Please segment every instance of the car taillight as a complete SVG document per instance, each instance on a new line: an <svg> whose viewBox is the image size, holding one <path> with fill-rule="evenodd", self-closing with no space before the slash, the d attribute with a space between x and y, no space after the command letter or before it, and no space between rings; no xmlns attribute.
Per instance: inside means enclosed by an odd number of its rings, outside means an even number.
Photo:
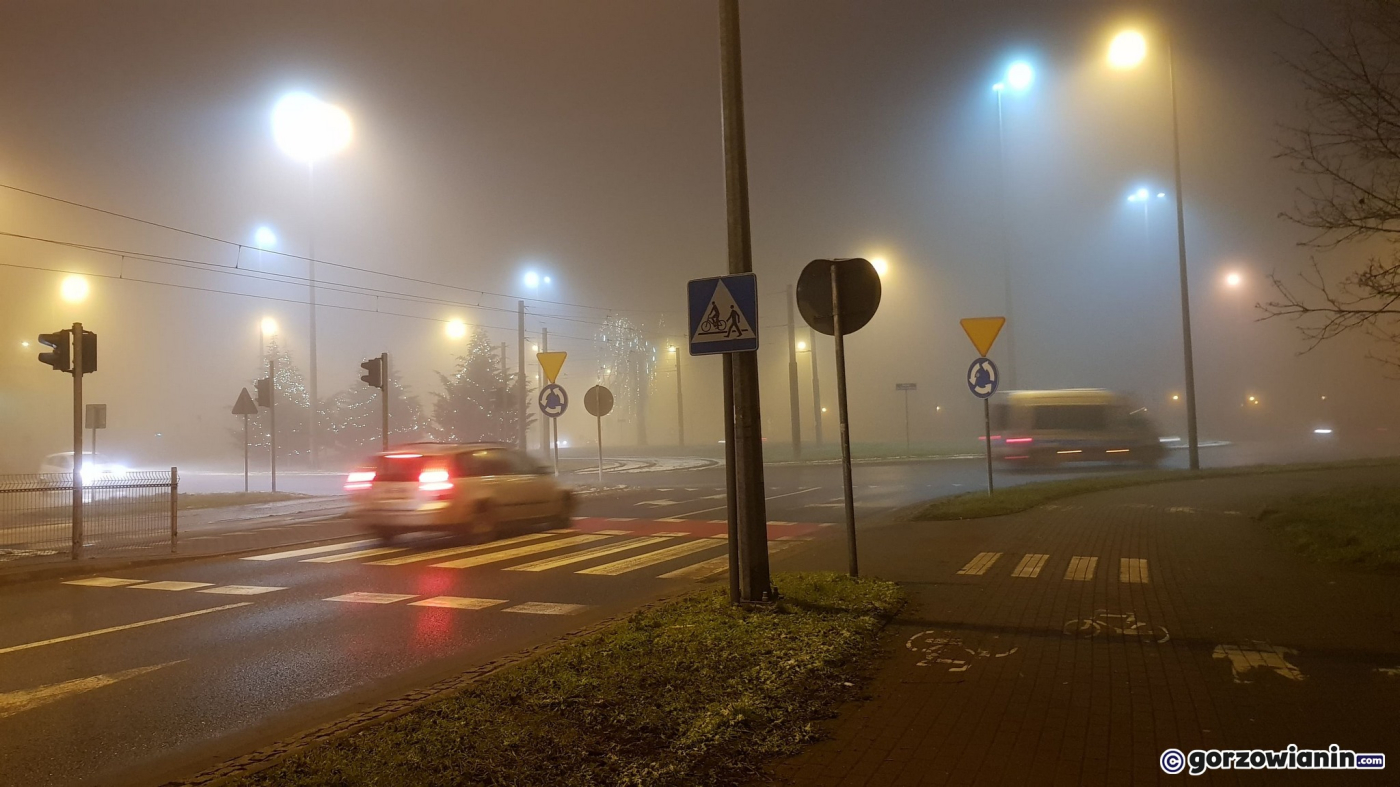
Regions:
<svg viewBox="0 0 1400 787"><path fill-rule="evenodd" d="M1033 442L1033 438L1029 437L1022 437L1020 438L1007 438L1004 442L1007 444L1016 444L1029 443Z"/></svg>
<svg viewBox="0 0 1400 787"><path fill-rule="evenodd" d="M452 486L449 480L449 475L447 469L437 468L423 470L419 476L419 488L423 491L435 492L451 490Z"/></svg>
<svg viewBox="0 0 1400 787"><path fill-rule="evenodd" d="M372 483L375 477L375 471L356 471L349 474L344 485L345 491L357 491L371 488Z"/></svg>

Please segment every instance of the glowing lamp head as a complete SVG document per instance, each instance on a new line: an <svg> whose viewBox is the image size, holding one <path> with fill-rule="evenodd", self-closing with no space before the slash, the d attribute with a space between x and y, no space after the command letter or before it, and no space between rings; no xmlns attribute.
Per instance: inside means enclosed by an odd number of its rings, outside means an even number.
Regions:
<svg viewBox="0 0 1400 787"><path fill-rule="evenodd" d="M878 276L882 278L886 275L888 268L888 261L883 257L873 257L868 260L874 268Z"/></svg>
<svg viewBox="0 0 1400 787"><path fill-rule="evenodd" d="M467 332L467 326L462 320L451 320L446 324L445 329L446 336L451 339L460 339L466 336Z"/></svg>
<svg viewBox="0 0 1400 787"><path fill-rule="evenodd" d="M807 351L807 343L804 341L798 341L797 344L797 351Z"/></svg>
<svg viewBox="0 0 1400 787"><path fill-rule="evenodd" d="M1124 31L1115 36L1110 43L1108 54L1108 62L1111 68L1122 70L1134 68L1141 64L1145 58L1147 50L1146 41L1142 34L1136 31Z"/></svg>
<svg viewBox="0 0 1400 787"><path fill-rule="evenodd" d="M344 149L350 142L353 135L353 127L347 112L301 91L284 96L274 107L272 120L274 136L280 148L291 157L306 163L314 163Z"/></svg>
<svg viewBox="0 0 1400 787"><path fill-rule="evenodd" d="M1011 89L1017 91L1023 91L1030 87L1034 79L1034 72L1030 64L1024 61L1016 61L1009 66L1006 75L1005 84Z"/></svg>
<svg viewBox="0 0 1400 787"><path fill-rule="evenodd" d="M260 327L261 333L265 336L277 335L279 327L275 319L271 317L264 317L260 322Z"/></svg>
<svg viewBox="0 0 1400 787"><path fill-rule="evenodd" d="M1226 285L1232 288L1238 288L1242 283L1242 276L1237 272L1231 272L1226 275L1224 280Z"/></svg>
<svg viewBox="0 0 1400 787"><path fill-rule="evenodd" d="M532 289L537 288L541 282L541 278L539 274L533 271L529 271L524 274L522 280L525 286Z"/></svg>
<svg viewBox="0 0 1400 787"><path fill-rule="evenodd" d="M89 285L85 277L78 275L70 275L63 280L60 286L60 295L63 300L70 303L79 303L85 300L89 293Z"/></svg>
<svg viewBox="0 0 1400 787"><path fill-rule="evenodd" d="M270 228L262 226L257 228L254 234L254 243L257 248L262 249L270 249L275 247L277 242L277 238L274 232Z"/></svg>

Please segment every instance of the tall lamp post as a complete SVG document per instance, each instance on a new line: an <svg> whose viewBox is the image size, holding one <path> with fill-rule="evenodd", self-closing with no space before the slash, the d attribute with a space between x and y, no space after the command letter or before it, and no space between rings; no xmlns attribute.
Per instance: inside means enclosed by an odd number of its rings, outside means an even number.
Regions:
<svg viewBox="0 0 1400 787"><path fill-rule="evenodd" d="M1199 469L1199 450L1193 356L1184 216L1184 195L1182 183L1176 74L1173 50L1169 39L1166 46L1172 121L1172 136L1177 222L1177 237L1184 358L1184 374L1188 435L1189 465L1191 469ZM1147 55L1147 42L1141 33L1129 30L1120 33L1111 40L1107 57L1109 66L1116 70L1131 70L1142 64Z"/></svg>
<svg viewBox="0 0 1400 787"><path fill-rule="evenodd" d="M1014 388L1016 371L1014 334L1016 322L1012 317L1013 306L1011 248L1007 218L1008 214L1006 195L1005 132L1003 106L1003 99L1006 92L1022 93L1029 89L1034 80L1034 71L1031 65L1024 61L1016 61L1009 65L1003 80L992 85L997 99L998 142L997 168L998 222L998 239L1003 263L1004 279L1004 291L1007 323L1005 327L1007 354L1005 368L1008 386Z"/></svg>
<svg viewBox="0 0 1400 787"><path fill-rule="evenodd" d="M1128 196L1127 201L1133 204L1142 204L1144 216L1144 251L1145 257L1150 263L1150 214L1151 192L1143 186ZM1160 200L1166 197L1165 192L1157 192L1156 198Z"/></svg>
<svg viewBox="0 0 1400 787"><path fill-rule="evenodd" d="M315 231L316 221L314 175L314 163L346 148L353 134L351 119L344 110L305 93L297 92L284 97L274 106L272 120L274 136L279 147L292 158L306 164L308 177L309 233L309 386L310 412L308 432L312 466L318 466L317 430L319 417L316 300Z"/></svg>
<svg viewBox="0 0 1400 787"><path fill-rule="evenodd" d="M814 348L817 334L815 330L809 328L809 340L797 342L796 349L798 353L805 352L809 353L812 377L814 431L814 444L820 447L823 443L822 415L824 411L820 403L820 388L817 358Z"/></svg>
<svg viewBox="0 0 1400 787"><path fill-rule="evenodd" d="M674 356L675 360L677 400L678 438L680 448L685 446L685 440L683 406L683 392L680 354L676 345L669 345L668 352Z"/></svg>

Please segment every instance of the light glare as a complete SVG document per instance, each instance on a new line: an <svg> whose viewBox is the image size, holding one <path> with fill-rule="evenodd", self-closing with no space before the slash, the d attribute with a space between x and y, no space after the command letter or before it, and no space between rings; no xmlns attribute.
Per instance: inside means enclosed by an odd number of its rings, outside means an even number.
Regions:
<svg viewBox="0 0 1400 787"><path fill-rule="evenodd" d="M1225 280L1226 285L1233 288L1241 286L1242 280L1242 276L1237 272L1232 272L1226 275Z"/></svg>
<svg viewBox="0 0 1400 787"><path fill-rule="evenodd" d="M1111 41L1108 52L1108 62L1110 67L1121 70L1135 68L1145 59L1147 47L1145 38L1139 33L1135 31L1125 31L1120 33Z"/></svg>
<svg viewBox="0 0 1400 787"><path fill-rule="evenodd" d="M254 242L257 247L261 249L270 249L276 246L277 238L274 232L269 228L265 226L259 226L255 232L254 237Z"/></svg>
<svg viewBox="0 0 1400 787"><path fill-rule="evenodd" d="M1015 90L1020 91L1027 89L1032 84L1034 77L1034 72L1031 66L1023 61L1017 61L1009 66L1006 77L1006 84Z"/></svg>
<svg viewBox="0 0 1400 787"><path fill-rule="evenodd" d="M535 288L539 286L541 280L539 274L530 270L523 275L523 282L527 288Z"/></svg>
<svg viewBox="0 0 1400 787"><path fill-rule="evenodd" d="M78 303L84 301L89 293L89 286L85 277L78 275L70 275L61 282L60 293L63 300L70 303Z"/></svg>
<svg viewBox="0 0 1400 787"><path fill-rule="evenodd" d="M872 257L869 261L874 268L878 276L882 278L884 277L888 269L888 264L886 259L882 257Z"/></svg>
<svg viewBox="0 0 1400 787"><path fill-rule="evenodd" d="M265 336L269 336L278 334L279 326L275 319L271 317L264 317L260 323L261 333Z"/></svg>
<svg viewBox="0 0 1400 787"><path fill-rule="evenodd" d="M445 327L445 332L449 339L460 339L466 336L467 332L467 326L462 320L450 320Z"/></svg>
<svg viewBox="0 0 1400 787"><path fill-rule="evenodd" d="M353 132L351 120L345 111L305 93L297 92L283 97L275 106L273 112L273 132L278 145L286 153L293 158L306 163L313 163L345 148L350 142Z"/></svg>

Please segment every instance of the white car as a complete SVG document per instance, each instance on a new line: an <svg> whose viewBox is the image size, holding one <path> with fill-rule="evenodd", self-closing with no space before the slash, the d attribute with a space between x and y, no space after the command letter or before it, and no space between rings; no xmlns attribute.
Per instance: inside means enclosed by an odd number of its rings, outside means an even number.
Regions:
<svg viewBox="0 0 1400 787"><path fill-rule="evenodd" d="M558 484L553 472L524 453L506 445L494 443L451 444L445 443L414 443L375 455L368 466L349 474L344 487L351 497L352 516L380 538L391 538L395 533L422 530L452 530L484 540L492 538L505 524L526 522L566 528L570 523L574 505L573 493Z"/></svg>
<svg viewBox="0 0 1400 787"><path fill-rule="evenodd" d="M125 479L130 469L102 455L84 451L81 474L84 482L93 482ZM42 462L38 471L41 474L71 474L73 469L73 451L49 454Z"/></svg>

